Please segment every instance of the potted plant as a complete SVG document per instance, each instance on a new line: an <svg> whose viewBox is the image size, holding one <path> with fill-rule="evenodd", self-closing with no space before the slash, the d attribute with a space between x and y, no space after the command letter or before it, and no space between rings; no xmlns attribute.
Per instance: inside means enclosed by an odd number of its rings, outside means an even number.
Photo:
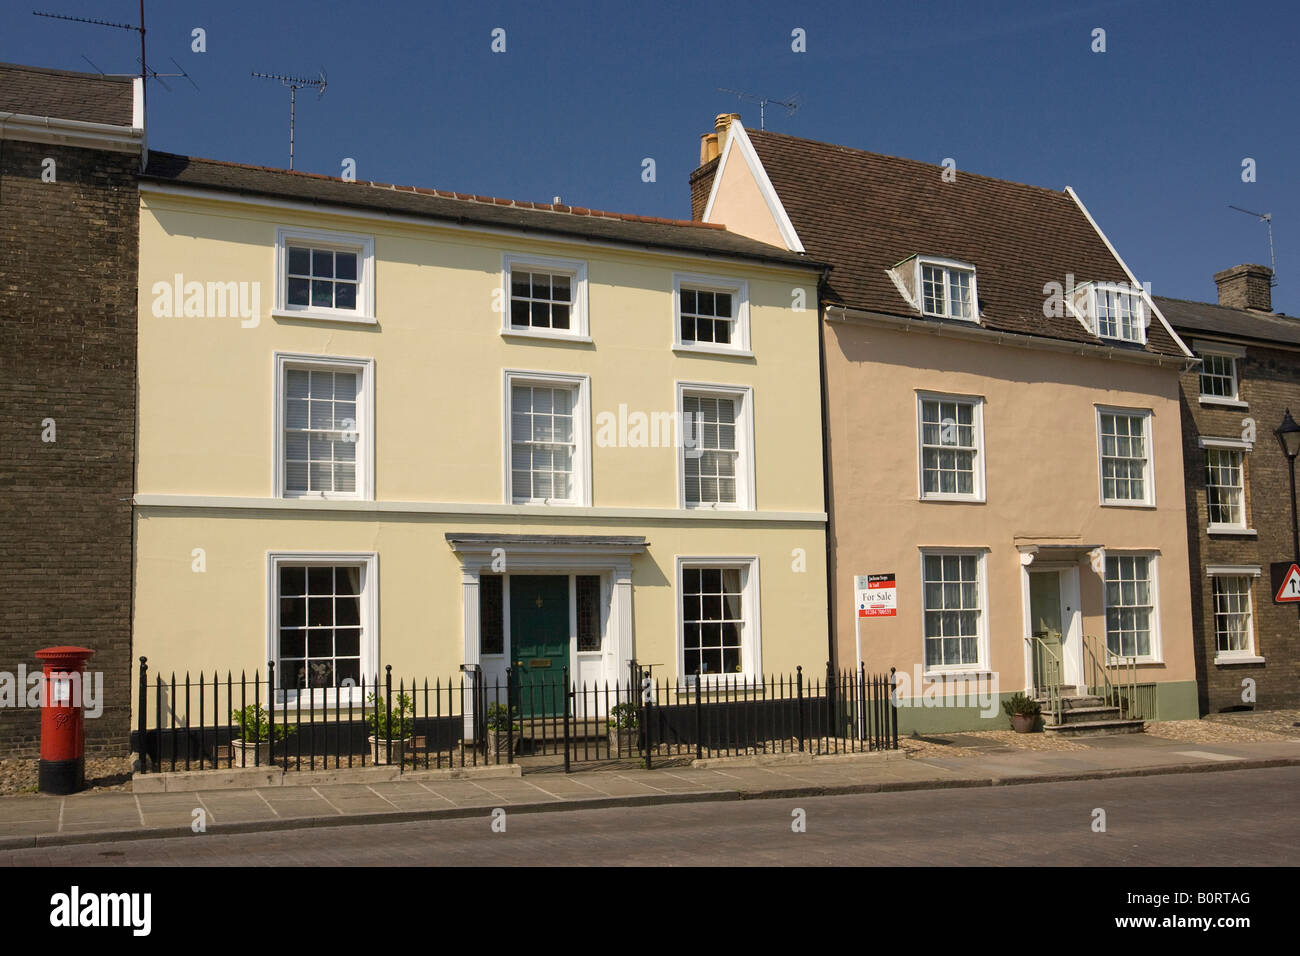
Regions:
<svg viewBox="0 0 1300 956"><path fill-rule="evenodd" d="M388 764L391 739L392 762L400 765L403 761L405 752L413 742L414 720L414 700L408 693L400 693L394 698L391 713L384 697L371 693L366 699L371 708L365 717L370 733L368 740L373 752L375 764Z"/></svg>
<svg viewBox="0 0 1300 956"><path fill-rule="evenodd" d="M487 756L504 754L508 761L511 755L509 745L511 729L517 737L521 732L520 724L516 723L511 727L508 708L499 702L494 702L488 705L485 717L485 724L487 739Z"/></svg>
<svg viewBox="0 0 1300 956"><path fill-rule="evenodd" d="M633 702L624 702L612 707L609 713L607 725L611 755L631 754L638 749L639 711Z"/></svg>
<svg viewBox="0 0 1300 956"><path fill-rule="evenodd" d="M267 711L259 705L251 704L231 712L231 721L233 726L232 751L232 767L242 767L267 766L270 762L270 742L272 738L270 723ZM296 726L279 723L274 727L274 738L277 744L296 731Z"/></svg>
<svg viewBox="0 0 1300 956"><path fill-rule="evenodd" d="M1029 733L1034 731L1038 722L1041 712L1041 706L1038 702L1022 693L1018 693L1009 699L1003 702L1003 710L1010 718L1012 727L1016 733Z"/></svg>

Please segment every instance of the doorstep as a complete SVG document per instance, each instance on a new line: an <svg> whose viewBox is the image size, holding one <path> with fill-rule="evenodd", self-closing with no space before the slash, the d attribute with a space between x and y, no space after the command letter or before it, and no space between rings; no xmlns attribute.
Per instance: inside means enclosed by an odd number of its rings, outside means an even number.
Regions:
<svg viewBox="0 0 1300 956"><path fill-rule="evenodd" d="M374 766L315 771L282 771L274 767L248 768L202 771L173 771L132 775L132 791L138 793L187 792L217 790L252 789L271 787L306 787L337 784L368 784L394 781L429 782L463 779L501 779L521 776L520 765L508 764L420 770L409 770L403 773L395 766Z"/></svg>
<svg viewBox="0 0 1300 956"><path fill-rule="evenodd" d="M906 759L907 753L902 750L877 750L864 752L815 755L809 752L797 752L716 757L691 760L690 767L694 769L704 769L726 767L753 767L801 765L827 765L866 761L877 761Z"/></svg>

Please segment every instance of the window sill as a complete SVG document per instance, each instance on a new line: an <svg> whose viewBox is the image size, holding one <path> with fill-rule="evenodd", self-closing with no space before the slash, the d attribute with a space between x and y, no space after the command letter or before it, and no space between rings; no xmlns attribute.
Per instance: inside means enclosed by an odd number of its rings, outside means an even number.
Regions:
<svg viewBox="0 0 1300 956"><path fill-rule="evenodd" d="M513 338L530 339L539 339L590 344L594 341L589 335L585 335L537 330L530 330L512 328L501 330L501 337L507 339Z"/></svg>
<svg viewBox="0 0 1300 956"><path fill-rule="evenodd" d="M754 358L754 353L749 349L695 345L680 343L675 343L672 349L674 353L683 354L699 354L732 356L742 358Z"/></svg>
<svg viewBox="0 0 1300 956"><path fill-rule="evenodd" d="M347 502L361 502L374 501L373 497L359 495L302 493L287 493L277 496L284 500L303 501L313 501L328 502L332 501Z"/></svg>
<svg viewBox="0 0 1300 956"><path fill-rule="evenodd" d="M1215 525L1210 525L1207 529L1207 534L1214 536L1231 536L1254 537L1258 536L1257 530L1249 528L1241 528L1229 526Z"/></svg>
<svg viewBox="0 0 1300 956"><path fill-rule="evenodd" d="M272 318L306 321L321 321L363 325L378 325L376 317L357 314L350 314L330 313L308 310L274 309L270 312Z"/></svg>
<svg viewBox="0 0 1300 956"><path fill-rule="evenodd" d="M691 503L687 502L682 505L682 510L704 512L726 512L749 511L755 511L757 509L737 504L707 504Z"/></svg>
<svg viewBox="0 0 1300 956"><path fill-rule="evenodd" d="M1215 656L1214 663L1217 666L1246 665L1257 665L1265 663L1265 658L1259 656L1249 655L1238 656L1224 655Z"/></svg>
<svg viewBox="0 0 1300 956"><path fill-rule="evenodd" d="M987 503L985 496L935 493L920 495L917 500L924 502L969 503L977 503L982 504Z"/></svg>
<svg viewBox="0 0 1300 956"><path fill-rule="evenodd" d="M1155 503L1127 501L1108 501L1102 500L1101 507L1118 508L1128 508L1150 510L1156 509Z"/></svg>
<svg viewBox="0 0 1300 956"><path fill-rule="evenodd" d="M544 508L553 507L569 507L574 508L591 507L590 502L574 500L540 499L517 499L506 503L516 506Z"/></svg>
<svg viewBox="0 0 1300 956"><path fill-rule="evenodd" d="M981 668L964 670L960 669L928 670L923 672L922 679L941 681L962 679L981 678L991 679L995 676L993 671Z"/></svg>
<svg viewBox="0 0 1300 956"><path fill-rule="evenodd" d="M933 319L938 319L947 321L958 322L970 325L980 325L980 321L978 317L966 317L925 312L921 311L922 318Z"/></svg>
<svg viewBox="0 0 1300 956"><path fill-rule="evenodd" d="M1198 399L1200 405L1205 406L1214 406L1235 409L1248 409L1249 405L1247 402L1234 399L1201 395Z"/></svg>

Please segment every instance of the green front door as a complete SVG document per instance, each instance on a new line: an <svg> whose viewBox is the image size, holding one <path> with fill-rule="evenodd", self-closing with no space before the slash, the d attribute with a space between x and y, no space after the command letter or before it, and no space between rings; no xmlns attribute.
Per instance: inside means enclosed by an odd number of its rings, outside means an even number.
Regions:
<svg viewBox="0 0 1300 956"><path fill-rule="evenodd" d="M510 629L513 666L515 670L516 703L522 717L554 715L562 712L563 672L569 661L570 640L569 579L567 575L511 575L509 580L510 596Z"/></svg>
<svg viewBox="0 0 1300 956"><path fill-rule="evenodd" d="M1060 597L1060 571L1031 571L1029 575L1030 581L1030 606L1032 635L1041 641L1041 646L1036 643L1034 656L1035 668L1035 682L1040 688L1050 684L1059 685L1064 681L1062 650L1062 609Z"/></svg>

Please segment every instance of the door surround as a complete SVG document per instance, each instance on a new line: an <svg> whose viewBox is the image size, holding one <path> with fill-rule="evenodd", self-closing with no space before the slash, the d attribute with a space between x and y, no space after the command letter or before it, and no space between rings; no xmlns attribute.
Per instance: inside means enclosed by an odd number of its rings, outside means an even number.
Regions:
<svg viewBox="0 0 1300 956"><path fill-rule="evenodd" d="M1082 619L1079 566L1077 562L1065 561L1036 561L1032 553L1021 553L1022 608L1024 647L1024 686L1027 691L1034 683L1032 645L1033 625L1029 576L1031 572L1058 572L1062 621L1061 647L1063 682L1066 687L1080 687L1083 683Z"/></svg>

